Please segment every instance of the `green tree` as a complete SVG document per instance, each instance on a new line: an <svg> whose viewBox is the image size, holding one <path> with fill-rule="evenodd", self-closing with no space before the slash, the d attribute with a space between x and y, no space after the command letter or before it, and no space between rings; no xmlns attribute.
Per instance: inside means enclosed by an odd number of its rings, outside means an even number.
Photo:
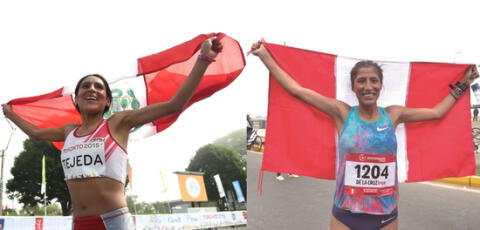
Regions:
<svg viewBox="0 0 480 230"><path fill-rule="evenodd" d="M155 214L155 210L152 204L150 203L142 202L140 202L136 204L137 209L137 213L140 214Z"/></svg>
<svg viewBox="0 0 480 230"><path fill-rule="evenodd" d="M167 205L163 202L158 201L154 203L138 202L138 196L134 195L127 195L126 200L127 198L127 205L130 211L130 212L138 214L167 214L169 213Z"/></svg>
<svg viewBox="0 0 480 230"><path fill-rule="evenodd" d="M232 132L227 135L216 140L215 140L213 144L233 149L234 151L243 156L247 155L246 154L246 132L245 128L243 128Z"/></svg>
<svg viewBox="0 0 480 230"><path fill-rule="evenodd" d="M152 203L153 208L154 206L155 213L162 214L169 214L168 205L164 202L157 201L157 202Z"/></svg>
<svg viewBox="0 0 480 230"><path fill-rule="evenodd" d="M135 214L137 214L136 206L135 206L137 202L138 198L138 196L136 195L127 195L126 197L127 205L130 211L131 212Z"/></svg>
<svg viewBox="0 0 480 230"><path fill-rule="evenodd" d="M22 208L19 212L20 215L29 215L42 216L45 214L44 210L44 206L36 205L34 206L26 206ZM57 204L59 203L52 203L54 204L47 205L47 215L50 216L58 216L62 214L61 207Z"/></svg>
<svg viewBox="0 0 480 230"><path fill-rule="evenodd" d="M60 203L63 215L70 215L72 211L72 205L66 184L64 179L64 175L60 159L60 151L47 142L30 139L26 139L23 144L25 149L15 158L13 169L12 167L11 172L13 179L8 180L6 187L8 196L17 198L19 202L23 204L27 207L33 207L43 203L43 194L40 193L42 172L41 165L42 156L45 154L46 168L47 192L47 204L51 204L54 199Z"/></svg>
<svg viewBox="0 0 480 230"><path fill-rule="evenodd" d="M244 169L245 165L243 161L240 160L239 154L235 153L232 149L212 144L208 144L198 149L195 156L191 160L189 165L186 170L188 171L203 172L206 189L209 200L218 200L219 198L218 191L213 177L215 174L219 174L223 185L226 190L232 189L233 191L232 181L238 180L240 183L244 194L246 195L246 173Z"/></svg>

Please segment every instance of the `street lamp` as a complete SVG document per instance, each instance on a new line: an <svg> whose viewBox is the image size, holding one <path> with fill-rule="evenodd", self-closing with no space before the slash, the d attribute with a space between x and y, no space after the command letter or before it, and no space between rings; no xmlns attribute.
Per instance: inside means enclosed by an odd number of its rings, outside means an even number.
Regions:
<svg viewBox="0 0 480 230"><path fill-rule="evenodd" d="M15 128L7 121L10 126L12 130L6 146L5 149L1 150L1 154L0 156L2 159L2 161L0 171L0 203L1 213L3 216L3 199L4 175L4 170L5 154L8 148L12 137L15 131Z"/></svg>

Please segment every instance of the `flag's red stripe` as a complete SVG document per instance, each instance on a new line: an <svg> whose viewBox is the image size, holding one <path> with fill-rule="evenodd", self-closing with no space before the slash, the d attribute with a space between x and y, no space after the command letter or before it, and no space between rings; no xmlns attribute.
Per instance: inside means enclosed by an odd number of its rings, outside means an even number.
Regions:
<svg viewBox="0 0 480 230"><path fill-rule="evenodd" d="M334 121L327 115L291 96L281 87L275 79L271 77L270 82L268 116L265 151L262 164L262 170L274 172L287 172L320 178L331 179L335 178L335 164L336 154ZM334 68L336 55L327 54L266 43L266 47L280 67L284 70L301 85L309 88L327 97L335 98L335 83Z"/></svg>
<svg viewBox="0 0 480 230"><path fill-rule="evenodd" d="M40 100L23 104L12 104L13 111L18 115L40 129L60 127L70 123L77 124L81 124L81 118L79 114L76 110L73 102L72 95L64 96ZM55 146L60 149L63 145L63 142L54 142Z"/></svg>
<svg viewBox="0 0 480 230"><path fill-rule="evenodd" d="M60 89L53 91L53 92L37 96L21 98L15 99L8 102L7 104L14 105L25 104L38 101L39 100L51 99L63 96L62 94L63 90L63 88L60 88Z"/></svg>
<svg viewBox="0 0 480 230"><path fill-rule="evenodd" d="M222 33L212 33L210 34L202 34L188 41L166 50L161 52L144 57L138 59L138 76L143 75L155 72L163 69L173 64L185 61L192 57L200 48L202 42L206 39L213 36L217 36L217 39L222 39L225 35Z"/></svg>
<svg viewBox="0 0 480 230"><path fill-rule="evenodd" d="M475 164L472 139L470 108L470 97L468 91L442 119L433 121L410 123L406 124L408 168L408 182L424 181L446 177L454 175L459 176L473 175L475 168ZM449 83L453 84L462 78L464 71L468 66L466 65L435 63L411 63L411 73L406 106L412 108L432 108L443 99L450 92Z"/></svg>
<svg viewBox="0 0 480 230"><path fill-rule="evenodd" d="M242 50L238 42L231 38L221 34L217 34L218 39L222 42L223 50L216 56L216 61L210 65L191 99L184 108L184 110L194 103L210 96L217 91L222 89L229 85L243 70L245 62ZM186 79L191 71L197 59L198 49L193 53L185 52L191 55L185 60L179 63L176 57L170 57L166 56L162 53L156 54L165 59L158 62L158 66L168 67L157 71L144 75L147 91L147 104L152 104L161 102L165 102L171 99ZM153 122L156 127L157 132L164 130L177 120L181 112L179 112L160 119ZM204 39L211 35L206 35L200 39L194 39L183 44L189 51L194 51L192 47L196 47L200 46ZM153 57L149 61L149 65L155 66ZM144 66L144 62L138 64ZM142 70L146 67L138 67ZM178 46L174 48L180 49Z"/></svg>

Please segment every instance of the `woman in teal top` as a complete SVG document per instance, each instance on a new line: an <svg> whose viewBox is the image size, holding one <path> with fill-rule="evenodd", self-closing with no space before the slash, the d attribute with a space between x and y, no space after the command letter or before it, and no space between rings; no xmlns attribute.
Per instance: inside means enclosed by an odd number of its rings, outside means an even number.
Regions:
<svg viewBox="0 0 480 230"><path fill-rule="evenodd" d="M375 121L363 121L359 115L359 106L354 106L350 110L346 118L344 128L338 141L339 145L336 191L334 201L334 207L358 213L365 213L377 215L387 215L395 211L398 194L396 176L396 163L395 163L397 147L397 143L393 124L388 114L384 108L378 107L379 119ZM389 218L382 217L384 220Z"/></svg>
<svg viewBox="0 0 480 230"><path fill-rule="evenodd" d="M331 98L326 97L308 88L302 87L283 70L278 65L260 41L252 45L252 53L259 57L278 82L288 93L330 116L335 122L337 132L340 137L337 170L337 184L330 227L331 230L351 229L356 230L394 230L398 228L397 207L398 194L396 168L396 152L397 146L395 134L395 129L399 123L441 119L452 107L457 99L467 90L471 81L479 75L475 65L467 69L460 84L440 102L434 108L409 108L402 106L391 106L384 108L377 107L377 103L383 83L383 72L379 65L371 61L360 61L352 69L350 74L352 90L356 95L359 106L352 107L344 102Z"/></svg>

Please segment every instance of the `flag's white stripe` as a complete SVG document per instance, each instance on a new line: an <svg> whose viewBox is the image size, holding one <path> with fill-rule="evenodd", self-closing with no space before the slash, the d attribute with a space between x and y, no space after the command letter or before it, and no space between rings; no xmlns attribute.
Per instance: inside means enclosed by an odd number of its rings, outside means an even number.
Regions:
<svg viewBox="0 0 480 230"><path fill-rule="evenodd" d="M397 146L397 168L398 178L399 182L405 182L408 178L408 167L409 161L408 163L407 153L406 148L407 150L406 141L406 131L405 126L403 123L398 125L396 130Z"/></svg>
<svg viewBox="0 0 480 230"><path fill-rule="evenodd" d="M129 80L139 78L135 75L131 76L127 76L121 77L109 82L109 85L111 85L123 80Z"/></svg>
<svg viewBox="0 0 480 230"><path fill-rule="evenodd" d="M72 87L66 86L64 86L62 90L62 95L64 96L73 94L71 95L73 95L74 92L73 91L71 88Z"/></svg>
<svg viewBox="0 0 480 230"><path fill-rule="evenodd" d="M398 105L405 106L410 73L410 63L406 62L392 62L374 61L379 64L383 70L383 87L377 104L382 107L386 107L392 105ZM343 101L352 106L359 104L356 96L352 90L350 79L350 71L357 62L362 61L361 59L338 57L337 56L335 64L336 94L336 99ZM406 152L406 137L405 128L403 123L396 128L397 144L398 179L403 182L407 179L408 163Z"/></svg>
<svg viewBox="0 0 480 230"><path fill-rule="evenodd" d="M128 89L132 89L134 93L135 98L140 102L140 108L147 106L147 90L145 84L144 77L142 76L140 77L127 77L118 79L110 84L111 91L114 97L119 94L117 89L120 89L122 93L122 96L126 94ZM156 129L152 122L144 125L140 128L131 133L129 137L130 140L139 140L152 135L156 133ZM113 111L121 109L118 104L112 104L111 108Z"/></svg>

